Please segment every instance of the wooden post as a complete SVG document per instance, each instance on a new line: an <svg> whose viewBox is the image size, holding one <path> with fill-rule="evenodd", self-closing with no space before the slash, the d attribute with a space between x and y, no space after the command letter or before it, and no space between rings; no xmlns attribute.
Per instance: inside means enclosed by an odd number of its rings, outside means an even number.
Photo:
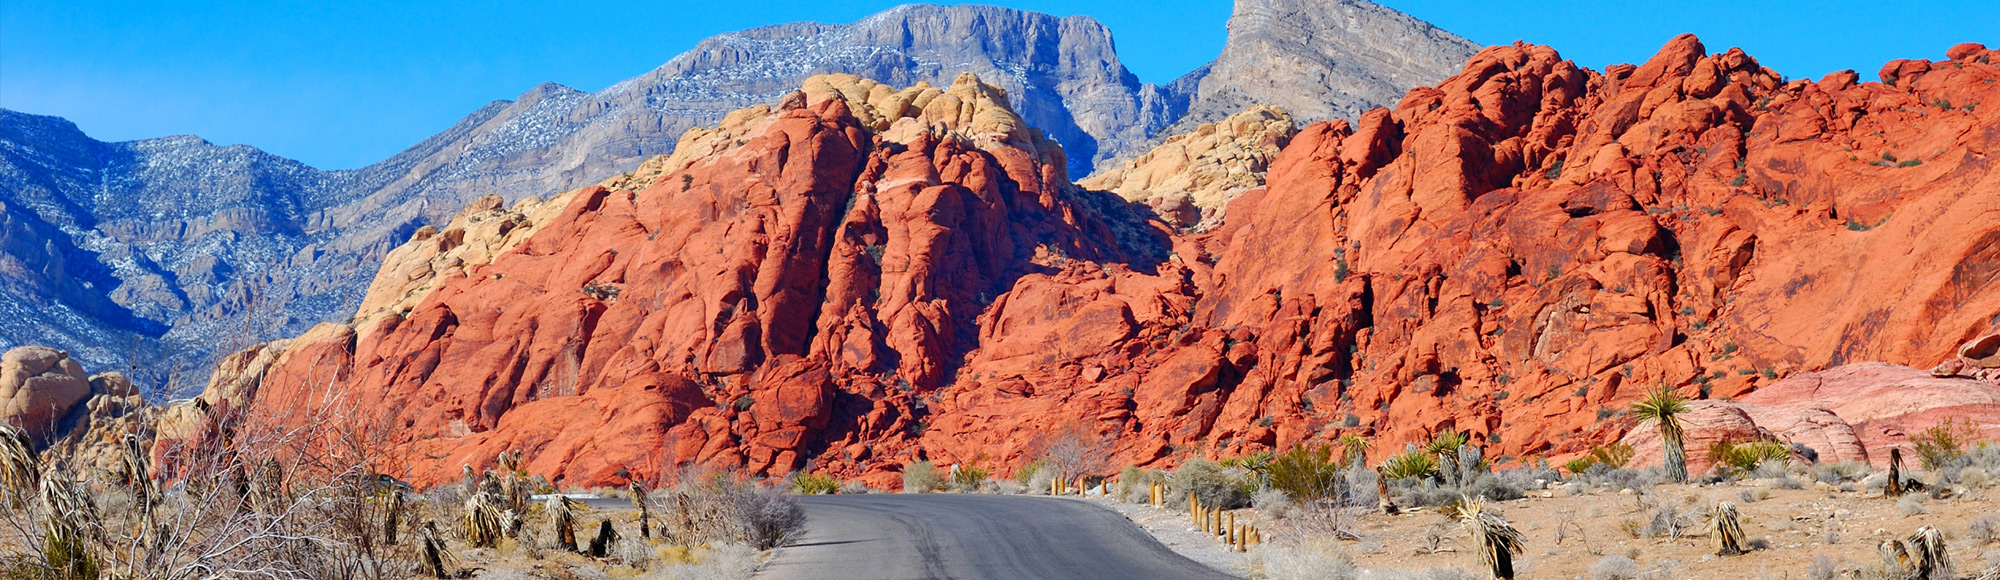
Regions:
<svg viewBox="0 0 2000 580"><path fill-rule="evenodd" d="M1253 527L1250 530L1249 545L1254 547L1262 544L1261 533L1257 528Z"/></svg>
<svg viewBox="0 0 2000 580"><path fill-rule="evenodd" d="M1188 494L1189 504L1189 513L1191 520L1198 521L1200 520L1200 509L1198 499L1196 495L1192 493Z"/></svg>
<svg viewBox="0 0 2000 580"><path fill-rule="evenodd" d="M1234 512L1226 512L1224 515L1224 540L1226 544L1233 543L1236 530L1236 525Z"/></svg>

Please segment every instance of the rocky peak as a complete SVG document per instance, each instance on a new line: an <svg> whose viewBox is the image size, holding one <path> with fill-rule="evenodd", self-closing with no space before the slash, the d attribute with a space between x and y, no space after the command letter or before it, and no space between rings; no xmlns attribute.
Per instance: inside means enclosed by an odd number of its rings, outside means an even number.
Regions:
<svg viewBox="0 0 2000 580"><path fill-rule="evenodd" d="M1109 169L1080 182L1079 186L1113 192L1128 201L1147 204L1162 219L1175 227L1203 229L1220 224L1226 203L1244 191L1264 185L1265 171L1298 130L1289 114L1282 109L1260 104L1217 123L1203 123L1189 132L1170 137L1154 149L1115 168Z"/></svg>
<svg viewBox="0 0 2000 580"><path fill-rule="evenodd" d="M1228 24L1229 38L1221 55L1205 70L1188 111L1166 134L1180 133L1200 124L1216 122L1256 104L1271 105L1287 110L1300 124L1339 118L1353 120L1369 109L1391 105L1411 88L1435 83L1458 72L1460 64L1480 49L1478 45L1406 14L1365 0L1237 0Z"/></svg>

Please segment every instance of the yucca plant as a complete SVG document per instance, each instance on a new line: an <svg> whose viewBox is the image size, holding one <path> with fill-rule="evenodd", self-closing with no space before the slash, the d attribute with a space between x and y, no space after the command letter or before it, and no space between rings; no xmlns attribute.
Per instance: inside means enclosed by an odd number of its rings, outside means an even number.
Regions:
<svg viewBox="0 0 2000 580"><path fill-rule="evenodd" d="M646 485L636 479L629 482L628 488L632 495L632 501L640 513L638 526L643 539L651 539L650 521L651 517L650 502L648 498L649 490Z"/></svg>
<svg viewBox="0 0 2000 580"><path fill-rule="evenodd" d="M1422 478L1434 476L1438 471L1438 466L1433 456L1413 449L1403 454L1392 457L1385 461L1382 470L1382 475L1387 478L1395 480L1410 478Z"/></svg>
<svg viewBox="0 0 2000 580"><path fill-rule="evenodd" d="M1737 443L1719 441L1711 445L1708 458L1715 464L1728 466L1741 472L1749 472L1768 461L1789 461L1792 457L1790 447L1780 443L1760 440L1756 441Z"/></svg>
<svg viewBox="0 0 2000 580"><path fill-rule="evenodd" d="M405 508L405 493L401 487L395 487L391 492L384 517L383 530L384 541L391 546L398 544L398 536L402 515Z"/></svg>
<svg viewBox="0 0 2000 580"><path fill-rule="evenodd" d="M1686 466L1685 436L1680 417L1690 410L1687 400L1670 388L1662 387L1632 405L1632 415L1638 419L1656 424L1662 436L1665 472L1669 480L1676 482L1685 482L1688 477Z"/></svg>
<svg viewBox="0 0 2000 580"><path fill-rule="evenodd" d="M473 495L466 500L461 518L461 532L466 542L476 547L488 548L496 546L504 529L502 518L495 498L489 493L479 493Z"/></svg>
<svg viewBox="0 0 2000 580"><path fill-rule="evenodd" d="M455 577L456 558L449 550L443 540L439 537L435 523L426 523L420 532L421 553L419 565L421 572L440 580Z"/></svg>
<svg viewBox="0 0 2000 580"><path fill-rule="evenodd" d="M1907 578L1915 580L1936 580L1954 578L1951 563L1942 534L1934 526L1924 525L1904 541L1908 548L1911 566L1905 570Z"/></svg>
<svg viewBox="0 0 2000 580"><path fill-rule="evenodd" d="M1344 466L1365 464L1367 451L1372 447L1372 443L1359 434L1350 432L1342 435L1337 441L1342 448L1341 464Z"/></svg>
<svg viewBox="0 0 2000 580"><path fill-rule="evenodd" d="M1443 483L1450 487L1458 487L1462 482L1458 481L1461 474L1459 462L1459 449L1469 442L1469 434L1461 431L1447 431L1432 438L1426 445L1424 451L1438 458L1437 470L1443 477Z"/></svg>
<svg viewBox="0 0 2000 580"><path fill-rule="evenodd" d="M1731 502L1720 502L1711 509L1711 538L1718 556L1740 555L1747 552L1743 549L1744 533L1740 524L1740 518L1736 508Z"/></svg>
<svg viewBox="0 0 2000 580"><path fill-rule="evenodd" d="M19 501L38 493L40 487L40 471L39 458L31 438L23 430L0 421L0 484Z"/></svg>
<svg viewBox="0 0 2000 580"><path fill-rule="evenodd" d="M1513 557L1523 552L1523 537L1521 533L1497 513L1487 509L1483 502L1466 496L1440 509L1440 513L1458 520L1471 538L1473 547L1478 550L1482 560L1487 566L1495 580L1512 580L1514 576Z"/></svg>
<svg viewBox="0 0 2000 580"><path fill-rule="evenodd" d="M573 509L575 501L565 496L556 495L550 497L546 503L546 510L550 514L554 529L557 543L565 549L572 552L578 551L578 546L574 529L574 513Z"/></svg>
<svg viewBox="0 0 2000 580"><path fill-rule="evenodd" d="M1887 482L1886 482L1884 494L1889 497L1894 497L1902 495L1904 488L1901 472L1902 455L1900 448L1891 448Z"/></svg>
<svg viewBox="0 0 2000 580"><path fill-rule="evenodd" d="M95 580L99 574L98 561L91 552L89 541L93 536L102 539L96 512L90 500L78 486L57 469L52 469L40 478L39 501L43 517L44 537L44 563L58 580Z"/></svg>

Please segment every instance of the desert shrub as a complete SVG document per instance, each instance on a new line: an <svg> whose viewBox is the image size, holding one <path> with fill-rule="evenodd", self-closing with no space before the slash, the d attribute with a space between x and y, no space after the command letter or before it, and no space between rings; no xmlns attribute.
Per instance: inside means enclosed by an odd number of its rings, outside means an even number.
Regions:
<svg viewBox="0 0 2000 580"><path fill-rule="evenodd" d="M1589 567L1588 572L1590 580L1638 580L1640 576L1640 568L1636 561L1623 555L1612 554L1605 556Z"/></svg>
<svg viewBox="0 0 2000 580"><path fill-rule="evenodd" d="M875 493L876 491L868 487L866 484L859 481L849 481L841 483L838 493L846 495L857 495L862 494Z"/></svg>
<svg viewBox="0 0 2000 580"><path fill-rule="evenodd" d="M1150 492L1152 484L1167 482L1167 474L1159 470L1144 469L1133 466L1127 466L1120 472L1116 493L1117 498L1127 503L1145 503L1150 501L1151 496Z"/></svg>
<svg viewBox="0 0 2000 580"><path fill-rule="evenodd" d="M1264 465L1269 487L1283 492L1290 497L1305 502L1310 502L1336 498L1340 495L1343 480L1341 472L1342 464L1335 460L1332 445L1321 444L1313 446L1299 445L1286 452L1271 459Z"/></svg>
<svg viewBox="0 0 2000 580"><path fill-rule="evenodd" d="M1910 437L1920 463L1924 470L1938 470L1965 455L1966 449L1979 435L1977 428L1968 419L1955 417L1947 419Z"/></svg>
<svg viewBox="0 0 2000 580"><path fill-rule="evenodd" d="M1990 544L2000 537L2000 519L1990 514L1985 514L1976 517L1968 523L1968 537L1982 544Z"/></svg>
<svg viewBox="0 0 2000 580"><path fill-rule="evenodd" d="M1836 561L1825 555L1817 555L1809 565L1805 574L1807 580L1837 580L1840 576L1840 566Z"/></svg>
<svg viewBox="0 0 2000 580"><path fill-rule="evenodd" d="M1911 494L1913 495L1906 495L1897 501L1897 506L1898 512L1905 516L1911 516L1929 513L1924 504L1923 496Z"/></svg>
<svg viewBox="0 0 2000 580"><path fill-rule="evenodd" d="M1533 489L1541 489L1549 483L1562 480L1561 476L1556 470L1543 466L1497 470L1493 474L1504 482L1516 488L1524 490Z"/></svg>
<svg viewBox="0 0 2000 580"><path fill-rule="evenodd" d="M1662 475L1655 469L1634 469L1630 468L1616 469L1598 465L1586 471L1581 479L1583 483L1593 488L1614 490L1631 489L1638 491L1648 490L1662 479Z"/></svg>
<svg viewBox="0 0 2000 580"><path fill-rule="evenodd" d="M1846 461L1817 463L1812 466L1812 475L1819 481L1830 484L1837 484L1850 481L1857 481L1867 476L1870 472L1869 466L1860 462L1850 460Z"/></svg>
<svg viewBox="0 0 2000 580"><path fill-rule="evenodd" d="M1985 469L1978 467L1965 467L1958 470L1955 480L1969 489L1981 489L1987 487L1990 482L1990 476Z"/></svg>
<svg viewBox="0 0 2000 580"><path fill-rule="evenodd" d="M1373 507L1379 501L1377 481L1380 477L1374 470L1368 469L1363 463L1357 462L1350 465L1344 473L1346 484L1347 494L1345 505Z"/></svg>
<svg viewBox="0 0 2000 580"><path fill-rule="evenodd" d="M1793 490L1803 489L1804 485L1802 481L1792 477L1788 474L1778 476L1773 485L1778 489Z"/></svg>
<svg viewBox="0 0 2000 580"><path fill-rule="evenodd" d="M1776 442L1760 440L1756 441L1736 443L1724 441L1714 442L1709 451L1709 459L1717 465L1726 465L1740 473L1751 473L1756 471L1761 464L1772 461L1789 461L1791 457L1791 449L1787 446Z"/></svg>
<svg viewBox="0 0 2000 580"><path fill-rule="evenodd" d="M1392 487L1397 503L1402 506L1423 507L1443 506L1462 499L1459 489L1442 486L1433 479L1404 479L1393 481Z"/></svg>
<svg viewBox="0 0 2000 580"><path fill-rule="evenodd" d="M1039 458L1026 462L1014 471L1014 478L1018 484L1028 487L1030 490L1034 489L1033 482L1036 477L1045 471L1049 471L1050 462L1046 459ZM1049 476L1053 479L1053 472Z"/></svg>
<svg viewBox="0 0 2000 580"><path fill-rule="evenodd" d="M1518 499L1525 497L1523 490L1518 486L1500 477L1490 474L1481 474L1461 490L1463 495L1475 498L1481 498L1497 501L1504 501Z"/></svg>
<svg viewBox="0 0 2000 580"><path fill-rule="evenodd" d="M840 493L842 483L830 476L800 472L792 477L792 486L795 492L802 495L826 495Z"/></svg>
<svg viewBox="0 0 2000 580"><path fill-rule="evenodd" d="M1252 505L1261 515L1276 519L1281 519L1287 517L1295 506L1292 498L1283 491L1271 488L1266 488L1254 494L1251 499Z"/></svg>
<svg viewBox="0 0 2000 580"><path fill-rule="evenodd" d="M1026 493L1037 495L1049 495L1052 491L1052 485L1058 476L1056 470L1047 468L1033 470L1026 484Z"/></svg>
<svg viewBox="0 0 2000 580"><path fill-rule="evenodd" d="M1421 572L1396 570L1376 570L1371 578L1376 578L1382 580L1485 580L1482 576L1470 571L1460 568L1431 568Z"/></svg>
<svg viewBox="0 0 2000 580"><path fill-rule="evenodd" d="M667 509L661 518L664 523L661 527L662 539L677 545L717 545L733 543L745 544L758 550L765 550L790 544L804 534L806 517L796 498L780 487L759 485L747 480L726 475L714 475L709 477L685 479L667 493L670 497L661 502Z"/></svg>
<svg viewBox="0 0 2000 580"><path fill-rule="evenodd" d="M1297 543L1267 543L1252 550L1248 558L1252 577L1270 580L1356 580L1360 575L1358 569L1334 540L1325 536Z"/></svg>
<svg viewBox="0 0 2000 580"><path fill-rule="evenodd" d="M1744 489L1739 491L1739 500L1745 503L1752 503L1770 498L1770 492L1762 488L1752 488L1750 489Z"/></svg>
<svg viewBox="0 0 2000 580"><path fill-rule="evenodd" d="M928 461L917 461L905 465L902 473L903 493L928 493L940 490L945 486L946 480L944 475L940 474L932 462Z"/></svg>
<svg viewBox="0 0 2000 580"><path fill-rule="evenodd" d="M1244 490L1243 483L1248 472L1238 468L1226 468L1216 462L1194 458L1173 471L1169 478L1169 496L1183 503L1189 494L1193 494L1204 506L1234 509L1249 506L1249 494Z"/></svg>

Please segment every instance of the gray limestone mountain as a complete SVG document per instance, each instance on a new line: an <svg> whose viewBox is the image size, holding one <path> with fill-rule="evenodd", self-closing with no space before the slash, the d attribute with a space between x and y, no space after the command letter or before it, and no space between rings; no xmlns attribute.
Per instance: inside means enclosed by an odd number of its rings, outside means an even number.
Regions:
<svg viewBox="0 0 2000 580"><path fill-rule="evenodd" d="M1435 83L1454 74L1482 46L1401 12L1363 0L1237 0L1228 27L1228 40L1218 60L1175 83L1197 85L1188 111L1165 134L1189 133L1196 125L1219 121L1255 105L1271 105L1285 110L1301 125L1338 118L1353 120L1371 108L1394 105L1411 88Z"/></svg>
<svg viewBox="0 0 2000 580"><path fill-rule="evenodd" d="M135 382L154 393L176 375L182 387L198 386L213 359L250 343L301 333L313 324L351 315L385 253L423 226L443 223L474 198L495 193L511 203L592 184L670 151L686 129L712 125L731 109L776 101L809 76L842 71L900 86L925 81L942 86L967 71L1005 89L1015 111L1066 149L1072 176L1141 152L1189 110L1233 112L1239 94L1310 112L1317 99L1337 115L1363 104L1391 104L1405 89L1445 77L1428 63L1452 55L1463 41L1408 18L1349 18L1338 25L1317 15L1298 18L1301 27L1243 26L1246 0L1232 21L1230 47L1217 62L1164 87L1142 84L1119 62L1109 31L1095 20L981 6L901 6L850 24L793 23L717 35L646 74L593 93L545 83L512 100L490 103L448 129L380 163L356 170L324 171L245 146L217 146L188 135L122 143L96 142L64 120L0 110L0 301L0 348L41 343L66 349L91 369L131 369ZM1254 85L1258 54L1362 55L1340 64L1279 70L1317 80ZM1334 7L1397 15L1360 1ZM1372 42L1402 43L1382 52L1355 46ZM1234 37L1255 32L1254 46Z"/></svg>

